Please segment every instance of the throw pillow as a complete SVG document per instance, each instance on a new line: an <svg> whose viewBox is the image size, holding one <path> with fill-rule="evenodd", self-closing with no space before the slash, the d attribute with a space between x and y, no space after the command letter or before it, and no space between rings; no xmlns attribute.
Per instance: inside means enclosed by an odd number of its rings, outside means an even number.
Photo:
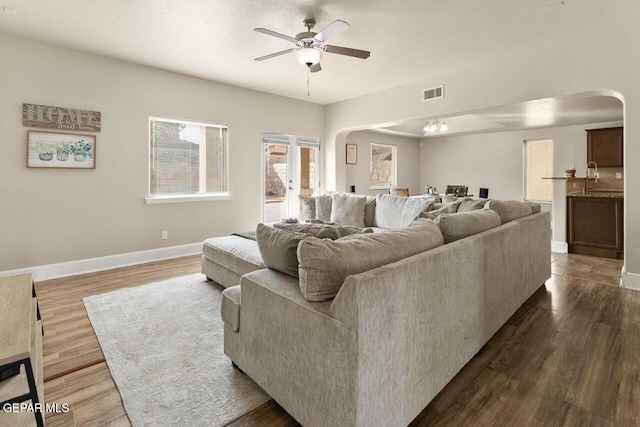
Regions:
<svg viewBox="0 0 640 427"><path fill-rule="evenodd" d="M454 203L440 204L436 204L440 206L440 208L429 211L419 213L419 218L431 219L435 219L442 214L449 214L457 212L458 204L460 202L452 202Z"/></svg>
<svg viewBox="0 0 640 427"><path fill-rule="evenodd" d="M316 196L315 205L316 210L315 219L326 221L331 221L332 200L332 196L329 194L325 194L318 196Z"/></svg>
<svg viewBox="0 0 640 427"><path fill-rule="evenodd" d="M376 200L376 196L366 196L366 202L364 210L364 223L365 227L371 227L375 226L375 218Z"/></svg>
<svg viewBox="0 0 640 427"><path fill-rule="evenodd" d="M523 203L525 203L532 207L532 214L538 213L541 212L541 205L538 203L527 201Z"/></svg>
<svg viewBox="0 0 640 427"><path fill-rule="evenodd" d="M496 212L500 216L502 224L504 224L513 220L532 214L532 207L527 203L519 201L507 201L491 200L485 205L485 209L490 209Z"/></svg>
<svg viewBox="0 0 640 427"><path fill-rule="evenodd" d="M337 193L332 195L331 222L349 226L361 227L365 227L364 218L365 213L364 211L366 203L366 197L362 196L356 196Z"/></svg>
<svg viewBox="0 0 640 427"><path fill-rule="evenodd" d="M452 214L441 214L435 221L438 225L443 235L445 244L470 236L501 225L500 217L497 213L490 210L485 209Z"/></svg>
<svg viewBox="0 0 640 427"><path fill-rule="evenodd" d="M316 219L316 205L314 196L299 196L299 204L300 208L299 213L299 219L302 221L310 221Z"/></svg>
<svg viewBox="0 0 640 427"><path fill-rule="evenodd" d="M310 236L302 233L292 232L270 227L263 224L258 224L256 231L256 237L259 250L265 267L278 271L293 277L298 277L298 269L297 248L299 243Z"/></svg>
<svg viewBox="0 0 640 427"><path fill-rule="evenodd" d="M275 223L272 227L291 232L302 233L316 237L321 239L326 238L333 240L343 237L335 226L330 225L316 224L312 223L306 224L297 224Z"/></svg>
<svg viewBox="0 0 640 427"><path fill-rule="evenodd" d="M418 219L411 226L396 230L391 230L385 233L355 234L333 241L309 237L300 242L297 253L299 266L299 284L304 298L311 301L323 301L335 297L347 276L370 270L428 250L443 245L444 240L439 228L432 220Z"/></svg>
<svg viewBox="0 0 640 427"><path fill-rule="evenodd" d="M461 202L458 205L457 212L469 212L474 210L483 209L487 201L486 199L480 200L476 200L469 198L467 198L459 201Z"/></svg>
<svg viewBox="0 0 640 427"><path fill-rule="evenodd" d="M398 229L408 227L419 215L422 212L430 210L434 203L433 199L413 198L401 197L383 194L376 195L375 226L390 229Z"/></svg>

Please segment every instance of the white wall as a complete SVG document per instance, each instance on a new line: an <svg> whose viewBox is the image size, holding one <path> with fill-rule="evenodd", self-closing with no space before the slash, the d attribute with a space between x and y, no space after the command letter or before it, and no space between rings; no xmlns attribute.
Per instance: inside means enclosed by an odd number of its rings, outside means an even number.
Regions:
<svg viewBox="0 0 640 427"><path fill-rule="evenodd" d="M637 82L640 66L636 52L640 51L640 23L632 26L610 28L578 40L560 40L543 48L527 48L505 53L500 57L470 63L464 68L443 71L441 75L432 75L423 81L389 90L329 105L326 110L325 180L328 189L345 187L344 154L341 149L348 131L400 123L404 120L421 117L427 119L471 112L488 107L561 96L615 96L622 100L624 105L625 164L632 165L640 160L640 124L634 119L640 115L640 86ZM640 180L640 168L625 167L625 274L623 278L624 285L640 289L640 217L633 213L640 211L640 194L637 190ZM421 102L419 96L421 89L445 84L445 98L436 101ZM636 13L631 7L628 13Z"/></svg>
<svg viewBox="0 0 640 427"><path fill-rule="evenodd" d="M424 183L435 184L439 190L444 190L447 184L469 186L469 192L477 197L480 187L489 188L489 198L504 200L522 200L524 196L524 179L523 140L552 139L554 143L553 176L562 177L566 169L573 165L577 167L577 175L584 176L586 165L586 129L621 126L623 122L607 122L573 126L545 128L508 132L488 133L473 135L427 138L422 139L423 147L420 151L420 181ZM566 216L565 181L553 181L554 191L553 218L554 218L553 241L566 242Z"/></svg>
<svg viewBox="0 0 640 427"><path fill-rule="evenodd" d="M346 151L346 144L357 144L357 165L350 164L345 166L346 172L345 188L340 190L349 192L351 185L355 185L357 194L374 195L382 190L369 190L370 164L370 146L372 142L397 146L397 186L402 187L408 187L410 195L421 193L419 177L419 143L417 139L374 132L360 131L350 132L342 149Z"/></svg>
<svg viewBox="0 0 640 427"><path fill-rule="evenodd" d="M1 64L0 69L0 201L0 272L42 265L200 242L209 237L253 229L261 216L261 132L273 132L323 138L324 112L321 106L65 49L0 35ZM144 199L148 190L148 119L149 115L156 115L229 125L229 159L231 200L153 205L146 205ZM22 106L24 102L97 111L102 112L102 130L97 133L96 170L26 169L26 128L22 126ZM169 240L161 240L161 230L169 230Z"/></svg>

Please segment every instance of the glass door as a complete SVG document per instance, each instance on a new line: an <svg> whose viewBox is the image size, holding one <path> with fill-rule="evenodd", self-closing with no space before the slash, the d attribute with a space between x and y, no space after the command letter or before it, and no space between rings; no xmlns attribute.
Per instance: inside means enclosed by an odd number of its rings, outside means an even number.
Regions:
<svg viewBox="0 0 640 427"><path fill-rule="evenodd" d="M267 223L279 222L283 219L297 217L299 208L299 196L315 195L319 187L318 171L319 143L317 139L302 138L293 136L268 134L263 136L263 203L262 222Z"/></svg>
<svg viewBox="0 0 640 427"><path fill-rule="evenodd" d="M278 222L285 218L289 218L290 188L294 187L290 176L289 144L264 143L264 151L263 202L263 223L270 223Z"/></svg>

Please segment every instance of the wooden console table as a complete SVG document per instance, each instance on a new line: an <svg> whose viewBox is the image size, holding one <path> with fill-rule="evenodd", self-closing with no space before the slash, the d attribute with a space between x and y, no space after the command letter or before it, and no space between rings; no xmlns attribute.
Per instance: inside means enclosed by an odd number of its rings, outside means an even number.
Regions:
<svg viewBox="0 0 640 427"><path fill-rule="evenodd" d="M0 426L26 426L31 425L44 426L44 399L42 349L42 340L43 330L33 282L30 274L0 278L0 371L19 370L19 374L10 377L0 382ZM32 410L8 411L2 409L8 406L13 408L24 402L30 403Z"/></svg>

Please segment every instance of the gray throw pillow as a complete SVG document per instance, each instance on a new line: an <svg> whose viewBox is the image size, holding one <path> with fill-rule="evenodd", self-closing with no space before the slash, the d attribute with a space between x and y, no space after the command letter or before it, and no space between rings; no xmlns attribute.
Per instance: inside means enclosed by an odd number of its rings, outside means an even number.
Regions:
<svg viewBox="0 0 640 427"><path fill-rule="evenodd" d="M365 212L366 197L337 193L332 195L331 217L330 221L342 225L361 227L365 226L364 220Z"/></svg>
<svg viewBox="0 0 640 427"><path fill-rule="evenodd" d="M365 213L364 218L364 223L365 227L371 227L375 226L375 218L376 200L376 196L366 196L366 202L364 212Z"/></svg>
<svg viewBox="0 0 640 427"><path fill-rule="evenodd" d="M297 253L299 266L299 284L304 298L311 301L321 301L333 298L338 292L347 276L370 270L428 250L443 245L444 240L438 227L432 220L418 219L411 226L401 229L389 231L385 233L355 234L333 241L309 237L300 242Z"/></svg>
<svg viewBox="0 0 640 427"><path fill-rule="evenodd" d="M451 203L443 204L438 204L440 208L425 212L421 212L419 215L419 218L431 219L435 219L442 214L447 214L456 213L458 206L458 202Z"/></svg>
<svg viewBox="0 0 640 427"><path fill-rule="evenodd" d="M459 201L461 202L458 205L457 212L469 212L474 210L483 209L488 200L484 199L480 200L476 200L469 198L467 198Z"/></svg>
<svg viewBox="0 0 640 427"><path fill-rule="evenodd" d="M472 211L452 214L441 214L435 221L438 225L443 235L445 244L470 236L501 225L500 215L490 210L481 209Z"/></svg>
<svg viewBox="0 0 640 427"><path fill-rule="evenodd" d="M372 233L374 229L368 228L355 227L351 226L346 226L331 222L318 220L312 220L310 225L329 225L334 227L337 231L340 236L338 237L344 237L348 235L355 234L361 234ZM318 235L313 237L319 237Z"/></svg>
<svg viewBox="0 0 640 427"><path fill-rule="evenodd" d="M300 205L299 214L299 219L302 221L310 221L316 219L316 209L315 196L299 196L299 207Z"/></svg>
<svg viewBox="0 0 640 427"><path fill-rule="evenodd" d="M527 204L532 207L532 214L538 213L541 212L541 205L538 203L527 201L523 202Z"/></svg>
<svg viewBox="0 0 640 427"><path fill-rule="evenodd" d="M329 194L324 194L316 197L315 204L316 210L315 219L326 221L331 221L332 200L332 196Z"/></svg>
<svg viewBox="0 0 640 427"><path fill-rule="evenodd" d="M532 214L532 207L525 202L519 201L509 201L491 200L485 205L485 209L489 209L495 211L500 216L502 224L504 224L513 220Z"/></svg>
<svg viewBox="0 0 640 427"><path fill-rule="evenodd" d="M302 233L316 237L321 239L326 238L333 240L343 237L335 226L311 223L307 224L296 224L276 223L272 227L291 232Z"/></svg>
<svg viewBox="0 0 640 427"><path fill-rule="evenodd" d="M263 224L258 224L256 231L256 238L259 250L265 267L278 271L293 277L298 277L298 267L297 250L298 244L309 236L302 233L292 232L270 227Z"/></svg>

